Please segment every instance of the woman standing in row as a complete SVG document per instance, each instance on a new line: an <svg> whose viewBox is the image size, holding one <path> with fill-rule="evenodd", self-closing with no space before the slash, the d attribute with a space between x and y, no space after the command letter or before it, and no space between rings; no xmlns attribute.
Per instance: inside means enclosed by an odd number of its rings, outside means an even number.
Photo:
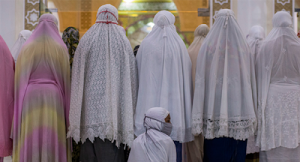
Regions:
<svg viewBox="0 0 300 162"><path fill-rule="evenodd" d="M254 58L251 54L247 43L235 18L233 11L226 9L222 9L217 13L215 22L201 47L197 60L194 100L193 105L193 135L203 134L205 138L204 143L204 161L208 162L231 161L244 161L246 156L247 139L254 134L256 127L256 115L254 110L255 106L255 83Z"/></svg>
<svg viewBox="0 0 300 162"><path fill-rule="evenodd" d="M206 37L209 32L209 28L206 24L202 24L197 27L194 33L194 37L195 37L193 42L188 49L188 51L190 58L192 62L192 70L193 88L193 92L195 89L195 79L196 71L197 59L199 52L200 48L202 45ZM195 136L194 141L184 144L184 155L186 155L186 162L201 162L203 161L204 153L203 149L204 143L204 138L202 134L197 135L199 136Z"/></svg>
<svg viewBox="0 0 300 162"><path fill-rule="evenodd" d="M82 38L75 53L72 70L72 88L71 99L70 122L71 124L69 128L68 137L72 137L77 142L82 141L80 156L80 161L85 162L99 161L120 162L125 161L124 148L126 145L131 146L134 139L134 111L136 106L137 78L136 64L134 55L130 43L125 34L124 29L118 25L118 10L113 6L108 4L102 6L98 9L96 22L85 34Z"/></svg>
<svg viewBox="0 0 300 162"><path fill-rule="evenodd" d="M14 147L13 154L13 162L54 162L71 161L71 154L70 143L66 138L67 130L69 123L70 84L70 76L69 59L66 47L59 34L57 26L57 20L52 14L45 14L40 17L38 26L23 47L17 60L15 80L15 104L14 115L13 138Z"/></svg>
<svg viewBox="0 0 300 162"><path fill-rule="evenodd" d="M67 47L69 55L70 69L71 71L72 69L73 60L79 41L79 32L76 28L72 27L68 27L63 33L62 38ZM79 162L80 160L80 154L81 142L80 142L77 144L72 138L72 162Z"/></svg>
<svg viewBox="0 0 300 162"><path fill-rule="evenodd" d="M284 11L280 11L275 14L273 18L273 28L263 43L258 57L256 62L258 93L258 130L257 145L261 148L260 157L260 161L263 162L273 161L282 162L296 162L300 161L300 149L299 145L300 133L299 134L300 127L299 123L300 117L300 101L299 103L300 93L300 41L294 32L292 26L293 22L290 14Z"/></svg>

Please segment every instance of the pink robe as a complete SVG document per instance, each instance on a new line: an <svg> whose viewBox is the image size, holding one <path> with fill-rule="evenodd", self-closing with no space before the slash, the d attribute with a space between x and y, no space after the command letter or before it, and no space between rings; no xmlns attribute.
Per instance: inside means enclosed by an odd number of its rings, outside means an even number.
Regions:
<svg viewBox="0 0 300 162"><path fill-rule="evenodd" d="M0 37L0 157L4 157L8 156L12 154L13 145L12 140L10 137L11 133L12 124L14 108L14 61L12 56L5 42L1 36Z"/></svg>
<svg viewBox="0 0 300 162"><path fill-rule="evenodd" d="M47 14L43 14L39 20L39 24L31 36L24 45L17 60L15 80L15 101L14 124L13 141L14 139L13 162L64 162L71 161L70 147L69 142L66 138L69 121L70 87L70 77L69 58L67 49L58 32L56 19L53 15Z"/></svg>

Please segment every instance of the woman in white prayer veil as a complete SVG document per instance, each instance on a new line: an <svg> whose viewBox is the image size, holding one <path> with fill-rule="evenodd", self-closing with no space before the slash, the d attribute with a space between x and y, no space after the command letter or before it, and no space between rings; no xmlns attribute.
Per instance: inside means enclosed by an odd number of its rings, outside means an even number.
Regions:
<svg viewBox="0 0 300 162"><path fill-rule="evenodd" d="M198 54L201 46L205 38L209 31L209 27L205 24L200 24L196 29L194 33L194 40L188 49L188 52L192 62L192 70L193 86L193 90L195 87L195 81L196 67ZM204 138L202 134L199 134L201 135L195 136L194 141L186 143L183 148L184 156L185 157L184 161L189 162L202 162L203 160L204 153L203 148L204 142Z"/></svg>
<svg viewBox="0 0 300 162"><path fill-rule="evenodd" d="M165 109L161 107L155 107L150 109L145 113L144 118L144 125L146 129L146 132L138 136L133 143L128 162L176 162L176 152L174 143L169 136L172 130L172 125L170 122L171 117L169 112Z"/></svg>
<svg viewBox="0 0 300 162"><path fill-rule="evenodd" d="M153 107L163 107L167 109L172 117L173 129L171 137L174 141L185 142L193 141L193 136L191 132L191 116L192 86L191 65L191 61L184 43L177 33L174 25L175 21L175 16L171 13L167 11L160 11L155 15L154 20L155 25L153 29L142 42L136 57L137 59L139 82L138 99L135 117L135 135L139 135L146 131L143 125L143 114L149 109ZM178 159L180 159L182 154L181 150L179 154L177 151ZM177 142L176 143L179 151L182 146Z"/></svg>
<svg viewBox="0 0 300 162"><path fill-rule="evenodd" d="M265 32L264 28L259 25L256 25L252 27L251 28L248 35L247 35L246 39L250 48L251 53L254 57L255 59L253 59L254 63L253 66L255 63L255 61L258 55L263 39L264 41L265 36ZM247 144L247 154L250 154L259 152L259 146L258 148L255 144L255 138L256 137L252 136L248 139ZM256 98L254 98L255 104L257 104L257 102ZM252 91L255 93L257 93L255 89ZM257 113L257 111L255 108L255 112Z"/></svg>
<svg viewBox="0 0 300 162"><path fill-rule="evenodd" d="M256 61L258 93L258 127L257 146L261 148L260 161L293 162L300 162L300 149L299 145L300 141L300 126L299 122L300 118L300 104L299 100L300 96L300 41L293 30L293 21L291 16L288 12L280 11L275 14L273 18L273 28L264 41Z"/></svg>
<svg viewBox="0 0 300 162"><path fill-rule="evenodd" d="M265 31L263 27L259 25L256 25L252 27L251 28L248 35L247 35L246 39L250 48L251 52L251 53L255 55L255 61L258 55L259 50L263 40L265 39Z"/></svg>
<svg viewBox="0 0 300 162"><path fill-rule="evenodd" d="M32 32L28 30L24 30L20 32L17 40L11 50L12 55L16 63L18 57L23 45L30 36L32 33Z"/></svg>
<svg viewBox="0 0 300 162"><path fill-rule="evenodd" d="M254 71L253 59L246 41L236 20L233 11L226 9L222 9L217 13L215 22L206 38L201 46L197 60L194 100L193 105L193 135L203 134L205 138L204 145L204 161L245 161L247 139L254 134L256 127L256 117L254 109L254 102L252 88L255 76Z"/></svg>
<svg viewBox="0 0 300 162"><path fill-rule="evenodd" d="M113 6L108 4L100 7L98 11L96 23L88 30L82 38L75 53L72 70L71 98L70 119L70 124L68 136L73 138L77 143L80 139L83 142L80 153L80 158L81 162L100 161L118 162L125 161L124 150L125 145L130 147L134 139L134 110L136 106L137 88L137 73L135 57L129 41L126 36L122 27L118 25L118 10Z"/></svg>

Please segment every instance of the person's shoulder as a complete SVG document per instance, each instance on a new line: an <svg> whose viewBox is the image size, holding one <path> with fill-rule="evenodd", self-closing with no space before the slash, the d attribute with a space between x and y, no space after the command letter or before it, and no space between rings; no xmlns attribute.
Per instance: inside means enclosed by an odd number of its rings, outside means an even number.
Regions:
<svg viewBox="0 0 300 162"><path fill-rule="evenodd" d="M134 140L132 143L132 148L134 148L140 146L141 143L142 145L142 141L144 140L142 140L144 133L140 135L135 139Z"/></svg>
<svg viewBox="0 0 300 162"><path fill-rule="evenodd" d="M174 145L174 141L171 139L172 138L164 134L165 135L160 137L159 142L169 143L173 143Z"/></svg>

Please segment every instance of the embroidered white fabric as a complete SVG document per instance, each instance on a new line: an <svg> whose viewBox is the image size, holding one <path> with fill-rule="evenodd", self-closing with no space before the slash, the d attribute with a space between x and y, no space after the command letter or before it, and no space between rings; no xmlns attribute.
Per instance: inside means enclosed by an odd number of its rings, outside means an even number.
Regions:
<svg viewBox="0 0 300 162"><path fill-rule="evenodd" d="M117 147L121 143L131 146L134 139L134 113L136 105L137 91L137 70L135 60L131 46L122 28L114 23L117 22L118 12L116 8L111 5L104 5L99 8L97 16L97 21L104 21L101 23L97 23L92 26L81 39L75 54L72 71L71 99L70 118L70 125L68 137L72 137L77 142L81 139L82 143L88 138L92 143L95 137L101 138L102 140L107 139L111 141L116 141Z"/></svg>
<svg viewBox="0 0 300 162"><path fill-rule="evenodd" d="M254 58L251 54L246 41L241 32L241 30L234 16L233 10L223 9L217 13L215 22L203 43L198 54L196 71L195 88L193 108L193 124L192 131L194 135L198 135L202 132L206 139L211 139L221 137L230 137L239 140L245 140L254 134L256 127L256 117L254 107L255 91L255 81Z"/></svg>
<svg viewBox="0 0 300 162"><path fill-rule="evenodd" d="M144 115L147 110L153 107L161 107L165 108L170 112L173 129L170 136L173 140L183 142L188 142L193 140L193 136L191 132L191 119L192 97L192 88L191 61L184 43L178 34L174 25L175 21L175 16L171 13L167 11L161 11L155 15L154 20L155 25L153 29L143 41L136 56L137 60L139 79L139 88L137 105L135 117L135 133L137 136L146 131L143 125Z"/></svg>
<svg viewBox="0 0 300 162"><path fill-rule="evenodd" d="M292 26L292 17L288 12L280 11L275 14L273 18L273 28L272 30L263 43L258 57L256 61L258 93L258 99L259 103L258 108L258 132L256 141L256 145L260 147L262 151L267 151L277 147L295 148L299 146L300 138L300 126L299 122L300 116L300 65L300 57L299 53L300 49L300 41L294 32Z"/></svg>

